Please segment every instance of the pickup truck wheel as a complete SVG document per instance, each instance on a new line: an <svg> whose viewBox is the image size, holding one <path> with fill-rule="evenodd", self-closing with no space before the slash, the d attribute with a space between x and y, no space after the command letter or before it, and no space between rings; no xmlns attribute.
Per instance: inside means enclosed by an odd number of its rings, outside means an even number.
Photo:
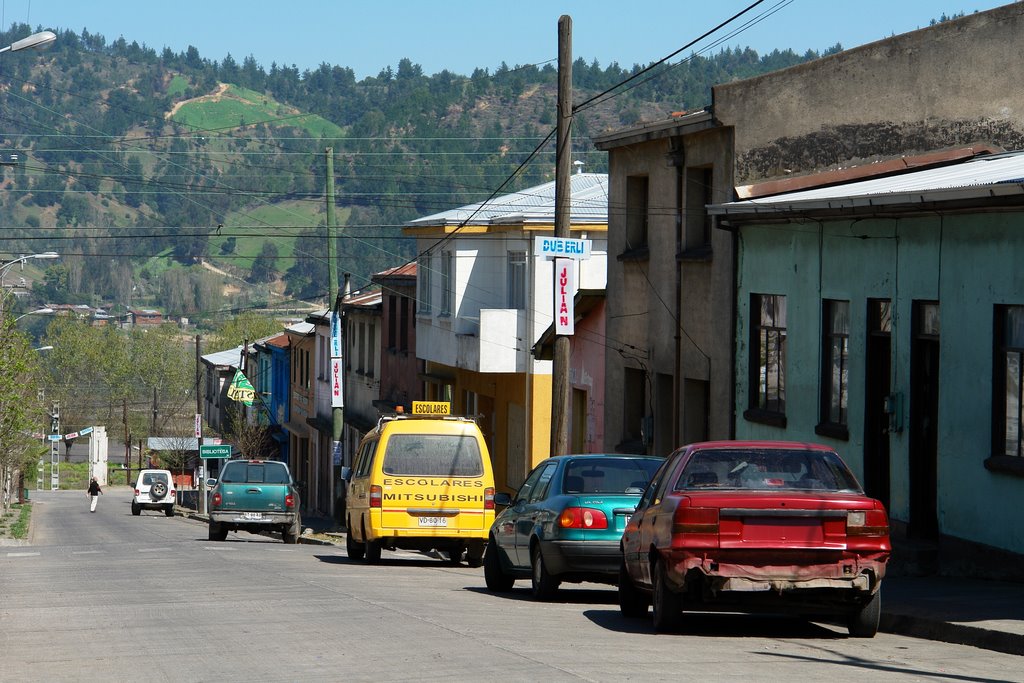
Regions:
<svg viewBox="0 0 1024 683"><path fill-rule="evenodd" d="M496 541L491 536L486 548L483 559L485 583L487 587L490 591L500 593L510 591L513 587L515 579L504 572L501 565L501 560L499 556L500 551L497 546Z"/></svg>
<svg viewBox="0 0 1024 683"><path fill-rule="evenodd" d="M671 590L667 582L667 573L663 562L658 562L652 572L653 576L653 626L657 633L670 632L677 630L681 621L682 596Z"/></svg>
<svg viewBox="0 0 1024 683"><path fill-rule="evenodd" d="M168 517L174 517L175 513L174 512L174 508L173 504L168 504L165 508L165 516Z"/></svg>
<svg viewBox="0 0 1024 683"><path fill-rule="evenodd" d="M208 537L210 541L221 542L226 540L228 531L220 523L210 522L208 529Z"/></svg>
<svg viewBox="0 0 1024 683"><path fill-rule="evenodd" d="M141 515L141 506L137 503L133 501L131 505L131 509L132 515L137 516Z"/></svg>
<svg viewBox="0 0 1024 683"><path fill-rule="evenodd" d="M282 539L285 544L298 544L298 539L301 533L301 521L297 514L294 524L285 527L282 531Z"/></svg>
<svg viewBox="0 0 1024 683"><path fill-rule="evenodd" d="M856 638L873 638L877 633L880 619L881 593L880 587L869 601L849 614L847 623L849 635Z"/></svg>
<svg viewBox="0 0 1024 683"><path fill-rule="evenodd" d="M355 540L353 536L351 521L350 519L346 526L346 552L349 559L354 560L359 560L363 559L365 552L365 545Z"/></svg>
<svg viewBox="0 0 1024 683"><path fill-rule="evenodd" d="M647 613L650 602L649 597L637 588L628 574L624 559L619 569L618 588L618 599L621 613L628 618L643 618Z"/></svg>
<svg viewBox="0 0 1024 683"><path fill-rule="evenodd" d="M167 484L158 480L157 482L153 483L150 490L150 496L154 501L162 499L167 494L168 490Z"/></svg>
<svg viewBox="0 0 1024 683"><path fill-rule="evenodd" d="M532 592L535 599L543 601L551 600L557 592L560 582L547 571L539 543L533 543L531 550L531 566Z"/></svg>

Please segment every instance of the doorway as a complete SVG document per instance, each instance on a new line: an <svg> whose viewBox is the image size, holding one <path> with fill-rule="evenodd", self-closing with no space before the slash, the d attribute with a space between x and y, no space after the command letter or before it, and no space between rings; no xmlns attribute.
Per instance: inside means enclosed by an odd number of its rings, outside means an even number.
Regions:
<svg viewBox="0 0 1024 683"><path fill-rule="evenodd" d="M938 536L937 503L937 451L938 435L940 320L938 302L914 302L912 314L913 322L911 349L911 373L909 443L910 516L908 534L920 538L932 539Z"/></svg>
<svg viewBox="0 0 1024 683"><path fill-rule="evenodd" d="M865 394L864 456L864 484L867 494L881 501L888 510L890 501L890 423L886 405L891 389L891 301L887 299L868 299Z"/></svg>

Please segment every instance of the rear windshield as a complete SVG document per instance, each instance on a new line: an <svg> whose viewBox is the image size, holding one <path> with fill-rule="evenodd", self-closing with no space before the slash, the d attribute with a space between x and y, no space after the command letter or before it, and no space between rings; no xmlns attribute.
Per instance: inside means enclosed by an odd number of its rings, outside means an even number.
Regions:
<svg viewBox="0 0 1024 683"><path fill-rule="evenodd" d="M676 483L674 490L717 489L766 490L790 489L837 492L863 492L854 476L835 453L823 451L784 449L753 449L749 450L729 449L698 451L693 453Z"/></svg>
<svg viewBox="0 0 1024 683"><path fill-rule="evenodd" d="M223 483L261 483L284 484L290 483L289 472L283 463L270 462L258 463L251 463L240 461L226 463L220 478Z"/></svg>
<svg viewBox="0 0 1024 683"><path fill-rule="evenodd" d="M161 472L152 472L150 473L144 473L142 479L142 484L151 486L155 483L160 482L165 484L169 484L167 473Z"/></svg>
<svg viewBox="0 0 1024 683"><path fill-rule="evenodd" d="M613 458L601 459L592 458L584 460L573 460L566 466L563 490L567 493L626 493L627 489L635 489L629 493L638 495L646 488L651 478L664 460L657 458Z"/></svg>
<svg viewBox="0 0 1024 683"><path fill-rule="evenodd" d="M409 475L443 477L477 477L483 475L483 466L478 441L474 436L444 435L395 434L390 437L383 464L384 473L390 475Z"/></svg>

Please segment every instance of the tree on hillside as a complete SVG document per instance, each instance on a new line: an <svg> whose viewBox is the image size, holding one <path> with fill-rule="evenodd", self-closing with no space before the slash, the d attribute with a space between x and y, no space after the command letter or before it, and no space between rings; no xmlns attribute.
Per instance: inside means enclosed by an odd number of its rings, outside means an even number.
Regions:
<svg viewBox="0 0 1024 683"><path fill-rule="evenodd" d="M269 241L264 241L260 254L254 259L248 281L256 283L266 283L271 282L277 278L276 263L278 256L278 250L276 245Z"/></svg>

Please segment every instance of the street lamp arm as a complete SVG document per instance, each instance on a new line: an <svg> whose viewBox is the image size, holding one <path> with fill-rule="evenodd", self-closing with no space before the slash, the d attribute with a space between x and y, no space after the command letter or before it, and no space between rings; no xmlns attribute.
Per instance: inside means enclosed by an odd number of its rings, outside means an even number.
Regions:
<svg viewBox="0 0 1024 683"><path fill-rule="evenodd" d="M28 49L44 49L48 47L55 41L57 37L55 33L47 30L33 34L27 37L17 41L6 47L0 48L0 53L7 52L13 52Z"/></svg>

